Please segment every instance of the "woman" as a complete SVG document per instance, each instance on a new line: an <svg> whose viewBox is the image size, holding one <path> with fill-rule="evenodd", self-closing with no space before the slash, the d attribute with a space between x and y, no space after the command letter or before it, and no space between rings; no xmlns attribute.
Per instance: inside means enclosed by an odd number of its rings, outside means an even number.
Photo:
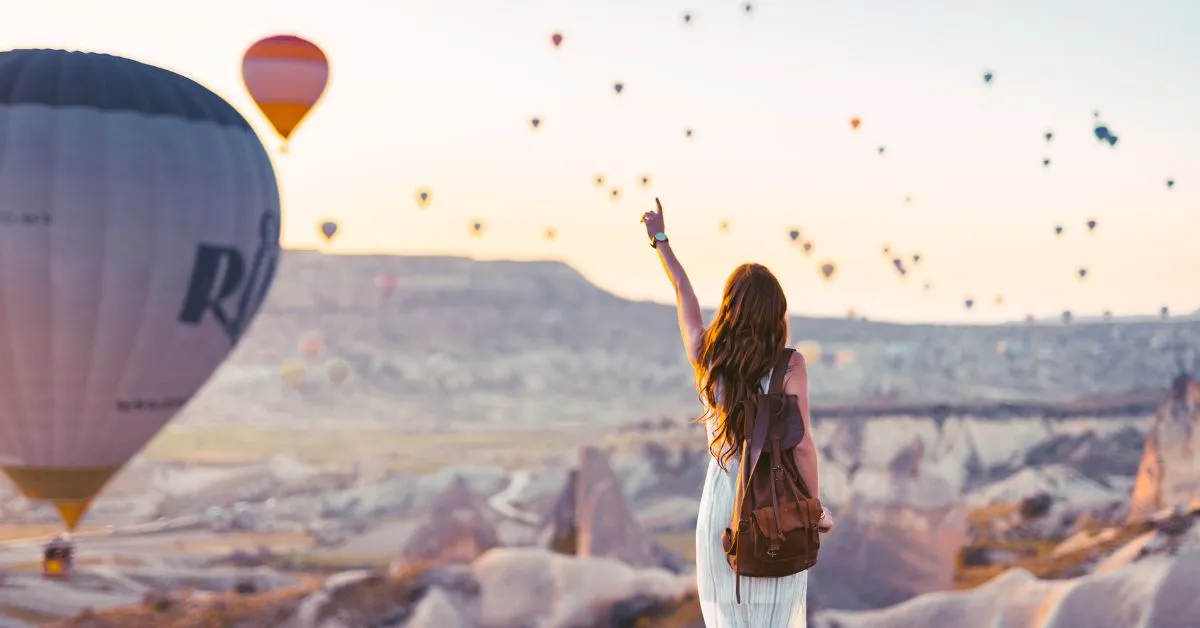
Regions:
<svg viewBox="0 0 1200 628"><path fill-rule="evenodd" d="M666 236L662 206L656 198L657 210L644 213L642 221L676 291L679 327L689 360L695 369L698 392L706 410L699 420L705 424L711 455L700 505L696 542L698 592L705 623L708 628L794 628L806 626L807 571L780 578L742 578L740 604L735 597L735 573L728 564L721 538L732 517L742 425L740 416L731 413L739 401L758 391L788 341L788 316L786 299L778 282L768 269L758 264L744 264L735 269L727 281L721 303L710 326L706 330L695 293ZM814 496L819 495L818 454L811 436L806 366L802 355L794 353L784 379L784 392L797 398L805 426L805 438L795 449L796 467ZM833 528L832 516L824 509L819 530L827 534Z"/></svg>

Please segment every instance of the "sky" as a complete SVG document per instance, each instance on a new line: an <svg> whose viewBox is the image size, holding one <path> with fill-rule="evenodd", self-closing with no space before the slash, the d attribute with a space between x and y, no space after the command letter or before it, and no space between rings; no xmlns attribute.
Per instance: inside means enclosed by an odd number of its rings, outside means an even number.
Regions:
<svg viewBox="0 0 1200 628"><path fill-rule="evenodd" d="M842 0L831 2L756 0L749 14L735 0L340 0L208 0L202 4L151 0L57 0L8 6L0 45L110 52L181 72L222 95L249 119L273 157L283 197L283 245L339 253L452 254L484 259L561 259L607 290L631 298L670 301L674 296L638 219L658 195L666 209L666 230L705 305L716 305L728 271L746 260L764 263L778 275L797 314L840 315L850 309L876 320L986 322L1059 314L1150 314L1164 304L1180 314L1200 308L1200 251L1195 237L1200 218L1200 6L1191 0L1005 0ZM296 34L318 44L329 56L331 77L324 95L294 135L287 155L241 83L241 55L255 40L275 34ZM885 246L923 259L902 281L880 250ZM1093 110L1121 137L1113 149L1092 136ZM325 245L316 226L331 217L342 225L336 240ZM815 244L810 258L786 237L793 227ZM823 281L816 270L826 259L838 265L833 281ZM414 196L422 186L432 191L432 205L420 210ZM469 224L478 219L487 225L483 237L471 237ZM561 49L550 45L554 31L565 36ZM541 235L551 225L559 234L553 242ZM602 190L591 183L597 173L607 178Z"/></svg>

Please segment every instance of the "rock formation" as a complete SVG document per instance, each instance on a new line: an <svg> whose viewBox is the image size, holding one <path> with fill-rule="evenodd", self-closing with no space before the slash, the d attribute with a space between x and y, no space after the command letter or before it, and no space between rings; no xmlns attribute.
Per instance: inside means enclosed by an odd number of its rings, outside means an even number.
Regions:
<svg viewBox="0 0 1200 628"><path fill-rule="evenodd" d="M563 628L600 625L622 625L609 622L601 623L596 620L612 613L613 606L639 596L657 600L674 600L695 592L695 578L690 575L676 575L661 569L638 569L613 559L590 557L571 557L537 548L497 548L479 558L471 568L482 589L481 612L481 628L510 628L520 626L540 626L548 628Z"/></svg>
<svg viewBox="0 0 1200 628"><path fill-rule="evenodd" d="M1200 403L1200 384L1188 375L1180 375L1175 380L1168 394L1159 407L1154 424L1147 436L1132 494L1129 522L1144 520L1162 509L1180 507L1189 510L1200 495Z"/></svg>
<svg viewBox="0 0 1200 628"><path fill-rule="evenodd" d="M1094 574L1066 580L1039 580L1023 569L1013 569L972 590L940 593L921 597L890 608L866 612L825 612L811 618L809 624L815 628L906 628L914 626L1037 626L1041 628L1072 628L1078 626L1093 628L1125 628L1130 626L1179 627L1200 625L1200 599L1195 594L1195 581L1200 575L1200 552L1182 552L1175 558L1142 561L1108 574Z"/></svg>
<svg viewBox="0 0 1200 628"><path fill-rule="evenodd" d="M489 550L500 545L496 529L492 522L484 515L482 506L471 491L466 480L460 476L455 478L445 492L436 499L425 516L425 520L416 529L394 565L429 562L444 563L468 563Z"/></svg>
<svg viewBox="0 0 1200 628"><path fill-rule="evenodd" d="M835 532L823 537L819 560L810 583L810 605L815 608L861 609L878 608L902 602L920 594L948 589L952 586L959 554L966 542L967 529L965 508L943 480L921 468L924 448L920 440L915 440L891 459L888 472L879 474L869 495L859 492L849 498L835 514Z"/></svg>
<svg viewBox="0 0 1200 628"><path fill-rule="evenodd" d="M612 558L636 567L660 567L679 572L685 567L684 562L658 543L635 519L618 478L605 453L594 447L581 448L579 468L569 474L567 483L546 519L539 537L539 545L557 552L583 557Z"/></svg>
<svg viewBox="0 0 1200 628"><path fill-rule="evenodd" d="M565 485L543 521L537 542L539 546L547 548L559 553L573 555L577 553L577 542L578 530L576 524L575 489L578 479L578 470L571 470L568 474Z"/></svg>

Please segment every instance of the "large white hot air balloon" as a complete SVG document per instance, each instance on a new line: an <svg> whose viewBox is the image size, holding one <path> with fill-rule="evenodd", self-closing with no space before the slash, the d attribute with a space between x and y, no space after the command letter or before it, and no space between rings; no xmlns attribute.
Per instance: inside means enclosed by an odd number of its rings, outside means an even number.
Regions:
<svg viewBox="0 0 1200 628"><path fill-rule="evenodd" d="M182 408L232 349L257 313L273 277L279 250L280 208L275 175L266 151L244 118L223 99L190 79L166 70L115 56L53 50L0 51L0 468L28 498L52 500L68 528L73 530L93 499L115 473Z"/></svg>

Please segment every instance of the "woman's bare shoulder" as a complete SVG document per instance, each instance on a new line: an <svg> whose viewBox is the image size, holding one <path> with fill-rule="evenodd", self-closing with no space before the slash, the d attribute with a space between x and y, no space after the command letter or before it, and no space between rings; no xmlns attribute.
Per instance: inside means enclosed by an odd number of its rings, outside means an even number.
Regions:
<svg viewBox="0 0 1200 628"><path fill-rule="evenodd" d="M792 353L786 368L785 374L790 376L806 374L807 366L804 356L799 352L797 351Z"/></svg>

